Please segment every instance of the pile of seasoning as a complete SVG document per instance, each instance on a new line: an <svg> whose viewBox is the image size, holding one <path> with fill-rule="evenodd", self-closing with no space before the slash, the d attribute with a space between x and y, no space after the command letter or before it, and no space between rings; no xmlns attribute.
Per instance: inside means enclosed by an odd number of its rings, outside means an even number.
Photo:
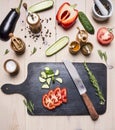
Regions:
<svg viewBox="0 0 115 130"><path fill-rule="evenodd" d="M40 19L40 21L42 25L42 29L40 33L33 33L30 29L28 25L24 28L26 29L21 28L21 32L22 31L26 30L27 32L28 33L24 36L25 40L26 38L30 38L34 40L33 41L35 44L39 39L40 37L42 41L42 45L48 45L47 38L51 38L52 37L52 33L49 28L45 25L44 24L44 23L48 24L52 19L50 16L50 18ZM24 21L21 22L24 23Z"/></svg>

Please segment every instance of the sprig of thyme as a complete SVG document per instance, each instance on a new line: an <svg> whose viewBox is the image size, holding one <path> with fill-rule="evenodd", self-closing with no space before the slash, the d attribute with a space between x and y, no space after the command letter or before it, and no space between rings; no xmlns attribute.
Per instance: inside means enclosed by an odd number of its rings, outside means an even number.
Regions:
<svg viewBox="0 0 115 130"><path fill-rule="evenodd" d="M85 62L84 63L84 67L88 74L90 81L95 89L96 93L96 94L99 98L100 100L100 104L103 105L105 104L105 100L101 90L100 89L98 82L91 70L90 70Z"/></svg>
<svg viewBox="0 0 115 130"><path fill-rule="evenodd" d="M33 105L32 101L28 100L30 101L23 100L24 103L27 108L27 109L31 114L35 114L33 113L34 109L34 103Z"/></svg>

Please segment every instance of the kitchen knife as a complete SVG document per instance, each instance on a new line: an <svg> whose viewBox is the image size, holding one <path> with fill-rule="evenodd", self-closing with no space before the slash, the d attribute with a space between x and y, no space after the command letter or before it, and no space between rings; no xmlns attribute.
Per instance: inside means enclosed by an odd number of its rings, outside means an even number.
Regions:
<svg viewBox="0 0 115 130"><path fill-rule="evenodd" d="M87 108L92 119L92 120L96 120L100 117L99 116L94 107L91 101L86 92L87 91L85 86L83 82L82 83L82 79L81 79L79 74L77 70L71 62L67 61L63 61L68 71L76 86L80 94L81 95L84 102Z"/></svg>

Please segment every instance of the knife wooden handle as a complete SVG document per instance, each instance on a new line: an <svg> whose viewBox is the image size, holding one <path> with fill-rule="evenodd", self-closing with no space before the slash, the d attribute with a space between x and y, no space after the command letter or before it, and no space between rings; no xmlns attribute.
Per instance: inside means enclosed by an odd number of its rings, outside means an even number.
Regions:
<svg viewBox="0 0 115 130"><path fill-rule="evenodd" d="M95 121L96 120L100 117L99 116L94 107L90 99L86 93L85 93L81 95L87 108L92 119L93 120Z"/></svg>

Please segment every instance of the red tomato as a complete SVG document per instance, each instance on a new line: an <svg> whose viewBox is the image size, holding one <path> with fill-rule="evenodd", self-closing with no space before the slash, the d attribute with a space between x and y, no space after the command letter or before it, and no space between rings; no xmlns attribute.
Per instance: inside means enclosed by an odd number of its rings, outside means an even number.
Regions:
<svg viewBox="0 0 115 130"><path fill-rule="evenodd" d="M61 102L61 95L62 97L61 93L61 89L58 87L56 87L54 91L55 94L59 101L60 100Z"/></svg>
<svg viewBox="0 0 115 130"><path fill-rule="evenodd" d="M67 91L64 87L61 91L62 99L62 100L65 104L67 101Z"/></svg>
<svg viewBox="0 0 115 130"><path fill-rule="evenodd" d="M109 45L112 41L114 38L114 36L112 32L110 32L108 28L104 27L103 27L99 29L97 33L97 39L100 44L105 45Z"/></svg>
<svg viewBox="0 0 115 130"><path fill-rule="evenodd" d="M54 102L53 102L47 94L45 94L42 99L42 102L44 106L45 107L50 110L55 108Z"/></svg>
<svg viewBox="0 0 115 130"><path fill-rule="evenodd" d="M66 2L62 4L59 9L56 15L56 19L61 26L66 29L71 27L75 22L78 16L78 10L74 9L74 7L73 7L67 2Z"/></svg>
<svg viewBox="0 0 115 130"><path fill-rule="evenodd" d="M50 90L48 93L43 95L42 99L42 103L44 107L50 110L54 109L55 107L59 106L63 103L66 103L67 101L67 92L66 88L60 89L60 87L56 87L54 90Z"/></svg>

